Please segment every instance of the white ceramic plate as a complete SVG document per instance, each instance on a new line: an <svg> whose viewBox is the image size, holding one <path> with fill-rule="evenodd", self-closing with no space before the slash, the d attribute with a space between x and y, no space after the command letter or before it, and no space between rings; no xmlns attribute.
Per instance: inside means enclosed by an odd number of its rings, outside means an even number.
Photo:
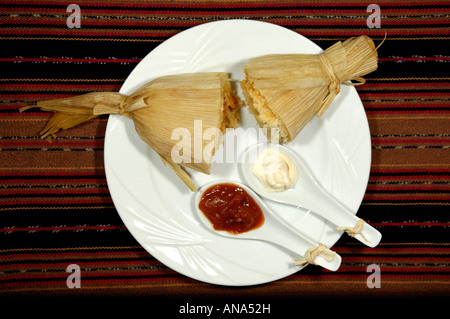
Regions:
<svg viewBox="0 0 450 319"><path fill-rule="evenodd" d="M105 167L108 186L115 205L124 223L136 240L153 256L165 265L182 274L201 281L215 284L237 286L260 284L280 279L297 272L300 268L293 266L293 254L269 243L224 238L203 228L194 215L194 196L170 169L164 165L157 154L138 137L131 120L117 115L111 115L108 121L105 143ZM157 77L172 74L198 72L228 72L235 83L239 95L243 98L238 83L244 78L243 67L249 58L274 53L320 53L322 49L301 35L279 26L267 23L243 20L230 20L204 24L184 31L167 40L152 51L142 60L129 76L119 92L129 94L143 84ZM361 203L368 181L371 158L370 134L367 119L361 102L354 88L343 85L340 93L322 118L314 118L289 146L303 157L325 188L356 213ZM214 179L231 179L243 181L239 174L237 160L243 150L253 143L264 141L264 137L245 106L241 112L242 117L241 128L225 135L225 146L217 152L210 176L191 171L194 180L198 187ZM342 234L326 221L310 212L297 208L266 201L281 216L312 239L332 247Z"/></svg>

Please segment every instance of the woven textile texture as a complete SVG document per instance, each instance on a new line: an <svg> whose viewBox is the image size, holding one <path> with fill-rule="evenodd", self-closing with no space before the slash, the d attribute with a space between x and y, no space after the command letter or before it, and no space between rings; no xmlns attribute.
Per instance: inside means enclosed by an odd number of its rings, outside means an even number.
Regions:
<svg viewBox="0 0 450 319"><path fill-rule="evenodd" d="M5 0L0 3L0 296L77 296L214 297L362 297L440 297L450 295L449 258L450 122L450 56L449 41L450 1L375 1L381 11L380 27L368 28L368 1L230 1L163 1L115 0L101 1L79 0L75 2L81 9L80 28L68 28L67 23L69 2L60 0ZM227 19L246 19L270 22L302 34L323 48L350 37L366 34L379 44L386 34L386 40L379 49L379 69L366 77L366 84L357 87L369 121L372 146L372 162L368 186L358 215L381 231L384 238L378 247L371 249L344 235L333 248L342 256L343 262L338 272L330 272L318 267L309 267L281 280L259 286L235 288L210 285L183 276L156 260L140 246L125 227L114 206L109 193L104 168L104 142L107 117L103 116L58 134L53 144L39 138L39 133L51 115L35 109L20 114L18 108L37 101L100 91L118 91L130 72L152 49L179 32L203 23ZM66 283L69 273L65 271L70 264L80 265L82 274L81 289L69 289ZM381 288L368 288L368 267L373 263L381 269Z"/></svg>

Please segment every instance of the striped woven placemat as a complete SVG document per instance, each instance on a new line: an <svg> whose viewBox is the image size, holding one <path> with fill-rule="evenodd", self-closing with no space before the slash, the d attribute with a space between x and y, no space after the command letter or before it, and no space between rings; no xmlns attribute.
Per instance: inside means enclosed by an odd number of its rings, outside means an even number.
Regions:
<svg viewBox="0 0 450 319"><path fill-rule="evenodd" d="M68 2L60 0L3 0L0 7L0 296L85 296L222 297L314 297L318 296L371 297L417 296L432 297L449 295L449 224L448 206L450 159L449 102L450 98L449 55L449 1L376 1L381 11L380 28L368 28L368 3L357 1L169 1L75 1L81 10L80 28L69 28L66 23L72 12L67 12ZM96 91L118 91L128 75L144 56L160 43L183 30L203 23L225 19L250 19L278 24L301 34L325 48L337 41L364 34L371 36L378 44L387 33L386 42L379 48L379 69L366 77L367 83L357 87L369 120L372 142L372 164L368 188L358 215L383 232L383 241L374 250L343 236L333 248L344 258L339 272L330 272L314 266L279 281L255 287L230 288L205 284L183 276L157 261L138 244L127 230L115 209L108 191L103 163L106 117L101 117L59 134L55 142L50 143L37 137L50 115L37 109L19 114L18 108L36 101L75 95ZM81 288L69 289L67 267L73 263L81 268ZM370 265L377 265L380 271L380 287L369 288Z"/></svg>

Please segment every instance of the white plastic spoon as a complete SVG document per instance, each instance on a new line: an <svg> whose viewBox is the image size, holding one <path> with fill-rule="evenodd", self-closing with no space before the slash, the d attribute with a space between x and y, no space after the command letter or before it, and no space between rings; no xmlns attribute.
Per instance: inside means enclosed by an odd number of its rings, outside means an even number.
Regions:
<svg viewBox="0 0 450 319"><path fill-rule="evenodd" d="M323 246L310 240L275 214L250 188L238 182L234 181L221 180L212 182L205 185L199 189L195 197L196 211L200 221L210 230L218 234L229 238L240 239L244 239L261 240L273 243L285 248L301 256L309 256L313 255L314 259L310 262L335 272L339 267L341 263L341 256ZM234 234L224 231L219 231L214 229L211 223L200 209L199 204L204 192L214 185L222 184L224 183L233 184L245 190L255 201L261 209L265 218L264 222L260 227L244 233ZM317 247L322 251L315 257L314 252L318 252Z"/></svg>
<svg viewBox="0 0 450 319"><path fill-rule="evenodd" d="M380 232L360 219L352 212L337 200L323 188L304 162L298 155L282 145L262 143L251 146L245 151L240 168L245 181L256 193L265 198L278 202L304 208L313 212L323 217L336 225L338 230L346 230L348 234L370 247L374 247L378 245L382 237ZM261 183L253 173L253 166L259 155L268 148L272 148L287 155L296 165L298 172L298 179L294 186L289 189L278 192L270 192L266 191Z"/></svg>

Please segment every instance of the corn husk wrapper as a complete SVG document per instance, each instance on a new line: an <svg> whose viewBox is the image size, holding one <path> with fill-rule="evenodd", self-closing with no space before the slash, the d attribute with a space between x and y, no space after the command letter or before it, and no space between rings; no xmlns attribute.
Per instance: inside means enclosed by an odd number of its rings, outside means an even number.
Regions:
<svg viewBox="0 0 450 319"><path fill-rule="evenodd" d="M276 54L258 57L250 59L244 67L246 77L241 83L244 95L251 112L255 117L261 127L268 128L265 132L271 133L271 129L278 129L277 141L272 139L272 142L283 142L288 143L294 139L315 114L321 117L339 92L341 83L352 85L359 85L365 83L363 76L377 69L377 51L372 40L366 36L361 36L336 43L319 55L307 54Z"/></svg>
<svg viewBox="0 0 450 319"><path fill-rule="evenodd" d="M239 119L238 111L242 103L233 93L227 73L219 72L203 72L166 76L158 78L144 85L128 96L113 92L95 92L73 97L37 102L37 105L27 106L21 109L20 112L36 107L42 110L55 112L41 133L41 137L50 139L61 129L67 129L103 114L115 114L124 115L133 120L135 128L140 138L159 154L165 164L172 168L190 190L195 191L196 187L189 174L182 167L187 167L209 175L212 158L216 149L222 141L222 134L226 127L238 127ZM204 132L209 129L209 140L204 140L200 143L192 143L193 136L203 137ZM186 144L179 146L183 136L171 136L176 129L187 134ZM204 150L209 145L209 154L204 154Z"/></svg>

